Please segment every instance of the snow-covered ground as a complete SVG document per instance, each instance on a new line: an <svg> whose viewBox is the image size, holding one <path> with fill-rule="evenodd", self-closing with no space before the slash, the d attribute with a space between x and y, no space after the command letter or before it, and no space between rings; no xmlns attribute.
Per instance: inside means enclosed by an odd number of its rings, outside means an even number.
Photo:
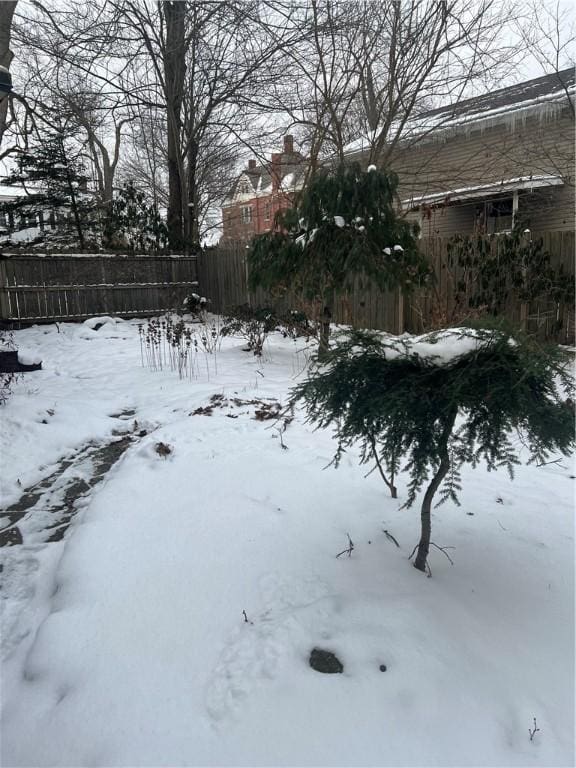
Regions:
<svg viewBox="0 0 576 768"><path fill-rule="evenodd" d="M299 412L281 435L276 421L263 418L276 401L282 404L307 362L302 343L271 337L262 361L243 351L241 339L225 338L215 364L200 356L193 380L142 367L137 322L109 322L96 331L88 324L36 327L16 332L16 343L27 356L41 355L44 370L25 375L2 410L2 506L15 509L24 490L34 486L38 498L18 523L24 542L0 549L3 571L2 766L569 766L574 762L574 568L573 467L566 459L540 467L519 467L514 483L505 474L465 469L461 509L447 503L433 514L433 541L449 547L454 566L437 549L431 552L432 579L414 569L407 559L420 534L417 509L401 510L404 487L393 501L375 472L368 477L350 452L337 470L326 468L335 449L329 433L311 431ZM128 432L133 436L121 457L98 483L94 483L94 451ZM78 511L62 540L47 542L46 525L67 498L66 488L83 489L73 499ZM345 667L342 674L324 675L311 669L307 659L315 646L335 652ZM336 557L348 544L347 533L356 545L351 556Z"/></svg>

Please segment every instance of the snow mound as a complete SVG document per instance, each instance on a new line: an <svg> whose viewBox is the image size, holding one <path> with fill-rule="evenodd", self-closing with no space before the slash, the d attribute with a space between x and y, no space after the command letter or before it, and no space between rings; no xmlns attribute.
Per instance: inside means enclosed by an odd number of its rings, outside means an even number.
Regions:
<svg viewBox="0 0 576 768"><path fill-rule="evenodd" d="M21 364L26 365L34 365L42 363L42 358L40 355L30 351L20 350L18 352L18 359Z"/></svg>
<svg viewBox="0 0 576 768"><path fill-rule="evenodd" d="M466 355L488 348L500 336L497 331L480 330L462 327L431 332L417 336L403 335L398 337L392 336L384 336L384 355L387 360L392 360L404 358L416 358L428 365L441 366L449 365L459 360ZM361 355L366 351L364 347L358 347L353 350ZM510 339L508 344L515 345L514 339Z"/></svg>
<svg viewBox="0 0 576 768"><path fill-rule="evenodd" d="M97 326L100 327L106 324L116 324L124 322L121 317L103 316L98 316L96 317L90 318L84 321L83 325L93 330L95 330Z"/></svg>

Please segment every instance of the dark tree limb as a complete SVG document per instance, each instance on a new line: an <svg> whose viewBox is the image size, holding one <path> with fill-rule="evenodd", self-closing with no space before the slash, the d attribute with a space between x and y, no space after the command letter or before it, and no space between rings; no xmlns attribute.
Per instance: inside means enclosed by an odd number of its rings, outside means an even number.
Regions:
<svg viewBox="0 0 576 768"><path fill-rule="evenodd" d="M394 474L391 475L391 479L389 481L385 474L380 460L377 451L375 436L371 433L370 438L369 437L372 448L373 455L376 463L376 466L384 482L389 489L393 499L397 499L397 489L394 483Z"/></svg>
<svg viewBox="0 0 576 768"><path fill-rule="evenodd" d="M384 529L383 530L383 531L388 539L392 541L399 549L401 547L395 537L391 534L390 534L388 530Z"/></svg>
<svg viewBox="0 0 576 768"><path fill-rule="evenodd" d="M337 558L344 554L348 554L348 557L351 557L351 555L354 549L354 544L351 539L349 534L347 533L348 540L349 544L348 548L337 554L336 557Z"/></svg>

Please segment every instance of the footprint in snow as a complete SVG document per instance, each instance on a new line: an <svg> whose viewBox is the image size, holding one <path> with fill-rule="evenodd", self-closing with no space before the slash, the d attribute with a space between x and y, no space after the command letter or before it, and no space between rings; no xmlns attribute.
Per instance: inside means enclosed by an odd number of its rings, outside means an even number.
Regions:
<svg viewBox="0 0 576 768"><path fill-rule="evenodd" d="M265 574L260 583L263 610L258 614L248 613L252 623L247 623L239 617L239 625L228 640L212 673L205 690L205 706L210 717L216 722L233 716L243 701L265 682L276 677L283 659L288 658L294 647L294 638L302 633L302 613L328 595L327 585L317 578L284 580L276 573Z"/></svg>

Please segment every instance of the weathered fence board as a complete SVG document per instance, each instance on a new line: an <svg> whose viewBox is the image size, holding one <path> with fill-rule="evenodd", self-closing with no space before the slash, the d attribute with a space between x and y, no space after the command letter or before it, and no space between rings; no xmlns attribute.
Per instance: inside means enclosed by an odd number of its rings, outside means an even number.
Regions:
<svg viewBox="0 0 576 768"><path fill-rule="evenodd" d="M143 316L161 313L180 305L187 294L197 289L197 256L154 256L83 254L13 254L0 257L0 316L4 321L19 322L45 322L83 319L94 315Z"/></svg>
<svg viewBox="0 0 576 768"><path fill-rule="evenodd" d="M461 270L448 259L447 238L422 238L419 246L431 263L435 278L431 285L404 297L397 291L382 291L361 277L356 279L352 289L336 301L334 322L398 333L405 331L422 332L448 324L465 314L464 308L457 305L455 287L462 276ZM297 296L288 295L279 300L261 290L250 292L247 283L246 246L241 244L231 244L207 250L198 257L199 281L203 295L210 299L212 311L221 312L246 302L254 306L272 305L281 309L298 305ZM511 293L501 313L509 320L544 338L564 343L573 343L575 334L574 312L570 307L543 300L527 306ZM574 274L574 257L575 239L574 232L531 233L534 239L543 238L544 247L551 255L551 264L556 267L563 266L567 276ZM496 238L492 247L497 248Z"/></svg>

